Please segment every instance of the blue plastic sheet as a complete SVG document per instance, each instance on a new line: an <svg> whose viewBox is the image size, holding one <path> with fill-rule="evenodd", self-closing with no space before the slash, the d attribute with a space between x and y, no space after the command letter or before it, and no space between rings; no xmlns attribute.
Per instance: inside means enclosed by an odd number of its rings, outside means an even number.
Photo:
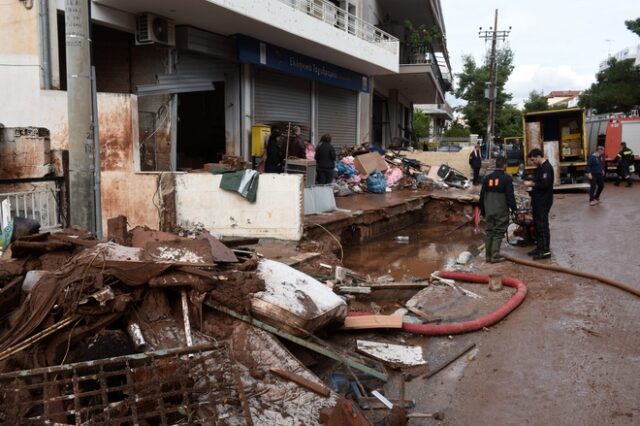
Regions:
<svg viewBox="0 0 640 426"><path fill-rule="evenodd" d="M336 163L335 169L338 173L341 176L345 176L349 177L353 176L357 174L357 171L354 166L350 165L344 163L340 161Z"/></svg>

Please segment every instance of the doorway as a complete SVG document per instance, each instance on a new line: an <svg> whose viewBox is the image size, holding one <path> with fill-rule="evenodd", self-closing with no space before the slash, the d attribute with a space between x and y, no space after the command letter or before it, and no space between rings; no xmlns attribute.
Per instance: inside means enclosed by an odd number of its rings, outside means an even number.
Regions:
<svg viewBox="0 0 640 426"><path fill-rule="evenodd" d="M377 93L374 93L373 97L372 116L372 126L373 142L379 143L384 146L385 140L385 135L383 134L383 130L389 131L389 122L384 120L386 117L388 121L388 114L384 114L387 107L386 99Z"/></svg>
<svg viewBox="0 0 640 426"><path fill-rule="evenodd" d="M219 162L226 151L225 130L224 83L216 82L214 91L192 92L178 94L177 154L177 170L202 168L205 163L212 163Z"/></svg>

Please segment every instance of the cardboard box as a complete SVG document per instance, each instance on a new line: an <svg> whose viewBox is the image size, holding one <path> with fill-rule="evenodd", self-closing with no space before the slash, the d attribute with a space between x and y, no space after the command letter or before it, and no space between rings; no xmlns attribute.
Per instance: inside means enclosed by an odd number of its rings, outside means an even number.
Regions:
<svg viewBox="0 0 640 426"><path fill-rule="evenodd" d="M369 175L377 170L383 173L389 168L386 162L380 154L376 152L372 152L364 154L355 157L354 161L354 165L356 169L360 174L364 174Z"/></svg>

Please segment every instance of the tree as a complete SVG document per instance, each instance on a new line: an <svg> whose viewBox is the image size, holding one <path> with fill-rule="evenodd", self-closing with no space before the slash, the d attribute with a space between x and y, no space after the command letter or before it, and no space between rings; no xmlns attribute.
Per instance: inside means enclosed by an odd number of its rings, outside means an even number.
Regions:
<svg viewBox="0 0 640 426"><path fill-rule="evenodd" d="M524 112L541 111L549 109L548 101L546 97L544 96L542 91L538 92L534 90L534 91L530 92L529 97L524 104Z"/></svg>
<svg viewBox="0 0 640 426"><path fill-rule="evenodd" d="M428 137L430 133L431 123L431 117L423 111L418 109L414 109L413 116L413 129L417 138L421 138Z"/></svg>
<svg viewBox="0 0 640 426"><path fill-rule="evenodd" d="M468 102L461 109L472 133L485 135L487 126L488 107L489 103L485 96L485 85L489 80L489 65L490 61L488 55L484 59L483 65L479 66L471 55L463 56L463 71L457 75L458 79L457 88L455 92L455 96ZM504 87L514 68L513 63L513 53L509 48L497 50L497 86L495 123L494 136L503 137L504 130L502 126L510 127L507 133L511 133L517 108L508 103L512 98L511 94L505 91Z"/></svg>
<svg viewBox="0 0 640 426"><path fill-rule="evenodd" d="M450 124L442 136L446 137L470 137L471 131L456 119Z"/></svg>
<svg viewBox="0 0 640 426"><path fill-rule="evenodd" d="M601 71L596 74L596 82L591 85L589 89L584 92L580 98L579 102L580 106L595 110L596 113L622 112L627 113L640 107L640 66L634 66L634 59L618 61L612 57L607 64L607 68Z"/></svg>
<svg viewBox="0 0 640 426"><path fill-rule="evenodd" d="M625 21L625 25L627 29L631 31L637 35L640 36L640 18L638 18L634 20L629 20Z"/></svg>
<svg viewBox="0 0 640 426"><path fill-rule="evenodd" d="M579 101L579 105L586 108L592 109L597 113L622 112L627 113L640 107L640 66L634 66L634 59L618 61L612 57L607 63L607 67L596 74L596 83L592 84L589 89L584 92ZM640 37L640 18L625 21L626 28Z"/></svg>

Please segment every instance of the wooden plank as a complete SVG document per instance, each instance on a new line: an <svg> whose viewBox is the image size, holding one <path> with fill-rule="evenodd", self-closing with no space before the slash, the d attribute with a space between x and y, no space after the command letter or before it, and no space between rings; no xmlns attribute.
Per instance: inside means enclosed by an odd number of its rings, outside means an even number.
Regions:
<svg viewBox="0 0 640 426"><path fill-rule="evenodd" d="M414 307L410 307L405 305L405 308L410 312L426 321L430 322L434 321L434 318L427 314L423 311L419 309Z"/></svg>
<svg viewBox="0 0 640 426"><path fill-rule="evenodd" d="M297 374L287 371L280 369L271 368L270 372L281 378L291 381L321 396L326 397L330 396L330 390L324 386L320 384L315 383Z"/></svg>
<svg viewBox="0 0 640 426"><path fill-rule="evenodd" d="M402 328L403 316L397 315L365 315L361 316L351 316L346 318L344 324L343 329L365 329L388 328Z"/></svg>

